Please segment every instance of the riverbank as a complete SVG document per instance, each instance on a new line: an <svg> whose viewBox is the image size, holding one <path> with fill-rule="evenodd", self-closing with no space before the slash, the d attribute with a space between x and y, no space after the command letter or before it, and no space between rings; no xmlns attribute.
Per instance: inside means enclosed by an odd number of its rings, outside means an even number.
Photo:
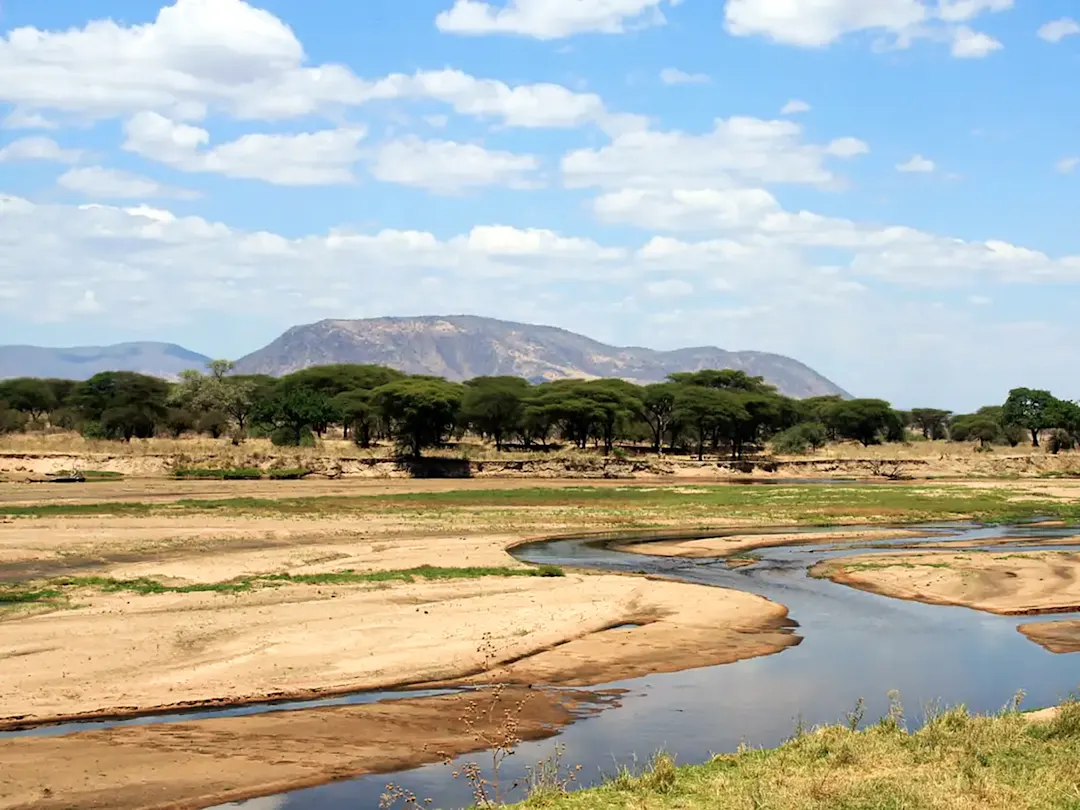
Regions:
<svg viewBox="0 0 1080 810"><path fill-rule="evenodd" d="M1059 711L1029 717L1013 711L996 716L970 716L962 708L936 714L922 727L910 734L903 730L901 714L893 715L861 732L845 726L832 726L800 734L786 744L772 750L749 750L715 757L705 765L677 767L669 756L659 755L640 773L623 772L600 787L564 795L548 791L516 807L549 810L614 810L677 807L686 810L757 807L778 810L836 810L840 808L890 810L905 808L982 808L986 810L1046 810L1075 807L1080 790L1080 706L1070 702Z"/></svg>
<svg viewBox="0 0 1080 810"><path fill-rule="evenodd" d="M1080 612L1080 553L1068 551L1025 551L1003 550L962 552L912 551L893 554L866 554L825 561L810 569L810 575L889 597L940 605L956 605L1003 615L1027 615Z"/></svg>
<svg viewBox="0 0 1080 810"><path fill-rule="evenodd" d="M193 809L281 792L372 773L412 768L487 747L478 736L497 736L505 713L515 716L516 734L523 740L546 739L576 718L601 708L595 696L515 687L483 698L481 709L470 713L475 733L463 733L460 718L473 698L454 695L388 701L371 705L331 707L150 725L132 725L63 736L0 738L0 809L91 810Z"/></svg>

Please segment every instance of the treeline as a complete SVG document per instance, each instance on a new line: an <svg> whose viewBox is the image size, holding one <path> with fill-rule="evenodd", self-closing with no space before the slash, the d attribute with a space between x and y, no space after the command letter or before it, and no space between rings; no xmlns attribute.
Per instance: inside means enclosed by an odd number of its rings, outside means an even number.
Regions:
<svg viewBox="0 0 1080 810"><path fill-rule="evenodd" d="M196 433L242 441L245 437L266 436L279 446L309 446L332 430L362 446L393 440L400 454L418 458L425 448L440 446L470 433L495 443L496 447L547 448L558 442L615 452L617 444L649 445L655 452L726 453L736 460L770 442L779 454L801 454L838 440L855 440L865 445L921 438L1015 445L1029 436L1036 445L1044 431L1051 430L1052 451L1071 448L1080 434L1080 406L1038 390L1014 389L1006 403L965 415L927 408L900 412L881 399L848 399L830 395L800 400L783 396L764 380L736 370L709 370L672 374L666 382L640 386L618 379L564 380L532 384L518 377L479 377L461 384L430 376L409 375L381 366L342 364L309 368L278 378L261 375L234 375L229 361L213 361L206 372L186 371L176 383L132 372L103 372L85 381L27 378L0 381L0 432L50 428L76 430L88 438L125 440Z"/></svg>

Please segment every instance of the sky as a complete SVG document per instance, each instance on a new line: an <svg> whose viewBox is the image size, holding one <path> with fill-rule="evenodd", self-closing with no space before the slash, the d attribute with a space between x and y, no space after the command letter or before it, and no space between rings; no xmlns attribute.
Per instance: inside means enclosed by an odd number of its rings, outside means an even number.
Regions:
<svg viewBox="0 0 1080 810"><path fill-rule="evenodd" d="M1080 14L1073 0L356 0L176 0L170 6L144 0L1 0L0 5L0 344L97 345L127 340L165 340L214 357L237 358L266 344L290 326L331 318L471 314L563 327L609 343L665 349L706 345L783 353L803 361L855 395L884 397L901 407L935 406L961 411L1000 401L1014 386L1045 387L1062 397L1080 398Z"/></svg>

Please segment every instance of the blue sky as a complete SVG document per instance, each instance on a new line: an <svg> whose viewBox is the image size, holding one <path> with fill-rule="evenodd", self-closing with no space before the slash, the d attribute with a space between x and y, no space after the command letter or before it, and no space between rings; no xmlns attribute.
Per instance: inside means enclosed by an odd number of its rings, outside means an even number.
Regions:
<svg viewBox="0 0 1080 810"><path fill-rule="evenodd" d="M364 3L216 0L5 1L0 12L0 343L93 344L135 339L165 339L214 356L236 357L260 347L291 325L329 318L468 313L562 326L610 342L668 348L700 344L781 352L804 361L856 394L962 409L1002 400L1009 387L1031 384L1076 398L1080 256L1080 25L1066 0L492 0L368 0Z"/></svg>

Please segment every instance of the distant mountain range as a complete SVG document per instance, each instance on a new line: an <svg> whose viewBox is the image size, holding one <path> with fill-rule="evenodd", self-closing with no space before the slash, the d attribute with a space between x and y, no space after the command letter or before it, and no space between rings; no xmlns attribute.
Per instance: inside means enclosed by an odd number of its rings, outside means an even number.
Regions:
<svg viewBox="0 0 1080 810"><path fill-rule="evenodd" d="M845 393L838 386L800 362L784 356L759 352L730 352L712 347L690 348L666 352L634 347L614 347L559 328L510 322L475 316L424 317L329 320L293 327L269 345L237 361L236 372L282 375L310 366L337 363L366 363L387 365L408 373L438 375L456 381L484 375L516 375L534 382L572 377L620 377L639 383L663 381L672 372L717 368L739 369L763 377L785 394L798 397Z"/></svg>
<svg viewBox="0 0 1080 810"><path fill-rule="evenodd" d="M47 348L32 346L0 346L0 379L25 376L82 380L104 371L132 371L174 380L182 370L194 368L203 369L209 358L174 344L154 342L132 342L112 345L62 348Z"/></svg>
<svg viewBox="0 0 1080 810"><path fill-rule="evenodd" d="M457 381L484 375L516 375L534 382L567 378L619 377L639 383L663 381L669 373L714 368L730 368L761 376L788 396L803 397L846 393L834 383L798 361L781 355L753 351L731 352L710 346L658 352L647 348L610 346L560 328L523 324L475 316L430 316L410 318L382 318L358 320L327 320L291 328L267 346L236 361L236 373L280 376L309 366L336 363L363 363L387 365L408 373L436 375ZM113 346L58 349L22 346L0 347L0 377L31 376L85 379L103 370L130 370L173 379L185 368L204 368L209 358L168 343L127 343Z"/></svg>

